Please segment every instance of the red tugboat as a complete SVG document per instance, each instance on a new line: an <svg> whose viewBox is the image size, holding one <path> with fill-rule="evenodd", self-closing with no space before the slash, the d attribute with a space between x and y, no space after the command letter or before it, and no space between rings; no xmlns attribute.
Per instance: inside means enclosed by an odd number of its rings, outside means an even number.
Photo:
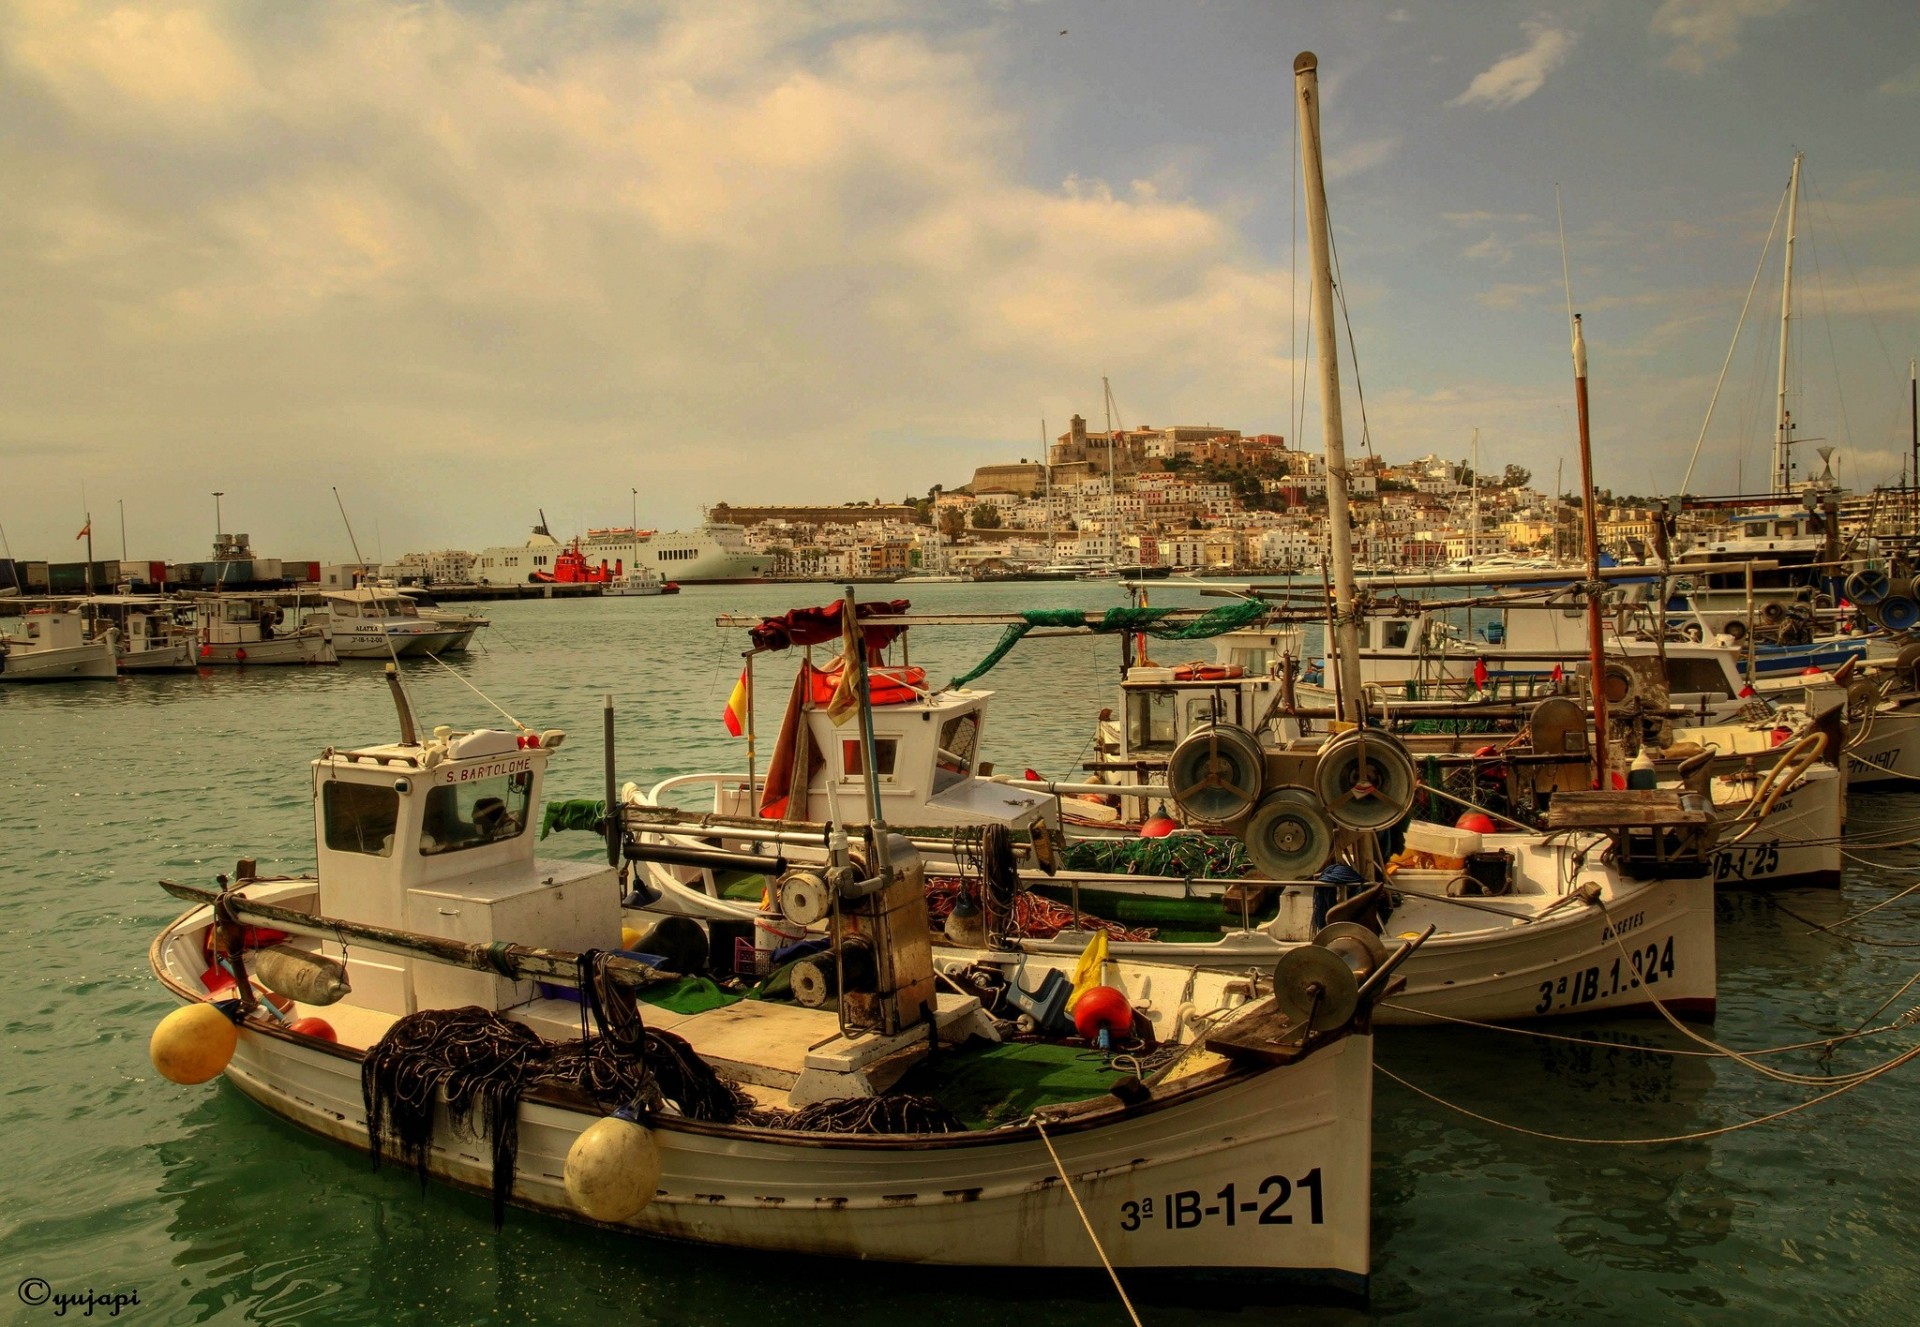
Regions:
<svg viewBox="0 0 1920 1327"><path fill-rule="evenodd" d="M529 574L530 582L548 584L610 584L624 575L621 560L616 559L611 569L603 558L596 567L590 564L581 550L579 538L575 538L570 545L557 555L552 572L534 571Z"/></svg>

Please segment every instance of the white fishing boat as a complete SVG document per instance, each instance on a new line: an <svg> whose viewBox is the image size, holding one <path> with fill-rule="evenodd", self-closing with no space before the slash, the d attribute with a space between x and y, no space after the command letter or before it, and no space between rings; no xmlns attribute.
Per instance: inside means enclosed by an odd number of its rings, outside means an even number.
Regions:
<svg viewBox="0 0 1920 1327"><path fill-rule="evenodd" d="M916 858L907 841L885 834L847 856L832 888L846 972L860 951L875 960L866 980L850 976L835 1010L732 997L694 1009L661 995L676 979L636 957L579 957L620 943L615 870L591 863L535 860L531 819L562 733L438 730L420 740L390 670L402 716L401 741L327 749L299 778L311 786L318 870L313 878L257 880L245 861L223 894L168 887L196 904L153 940L151 967L181 1008L155 1030L155 1065L177 1082L219 1075L275 1115L360 1150L398 1151L433 1178L523 1206L631 1232L750 1249L884 1261L1045 1269L1098 1268L1291 1273L1360 1289L1369 1269L1371 1041L1364 1022L1401 956L1365 946L1304 949L1275 979L1121 961L1104 970L1132 1031L1143 1017L1165 1050L1140 1074L1087 1048L1000 1041L1010 1026L934 973ZM474 1109L474 1096L409 1098L393 1088L400 1074L430 1083L448 1031L461 1039L466 1081L491 1072L477 1132L450 1126ZM943 1103L941 1087L993 1055L1030 1104L969 1119ZM1047 1088L1072 1063L1102 1064L1093 1087ZM1035 962L1026 979L1055 988L1066 966ZM581 992L595 1006L600 1033L582 1045ZM250 998L261 987L280 990L286 1020Z"/></svg>
<svg viewBox="0 0 1920 1327"><path fill-rule="evenodd" d="M334 652L342 659L388 659L441 653L464 633L469 638L473 631L425 618L415 605L392 588L362 585L348 590L323 592L324 609L307 615L307 624L324 627L332 638Z"/></svg>
<svg viewBox="0 0 1920 1327"><path fill-rule="evenodd" d="M0 635L0 682L14 683L73 680L110 680L117 675L116 648L107 629L92 633L87 618L68 607L35 607L22 614L20 634Z"/></svg>
<svg viewBox="0 0 1920 1327"><path fill-rule="evenodd" d="M195 668L198 638L190 607L178 601L155 595L94 596L85 603L97 624L110 623L117 633L115 641L119 668L122 672L191 671Z"/></svg>
<svg viewBox="0 0 1920 1327"><path fill-rule="evenodd" d="M434 652L440 654L466 653L476 632L491 626L490 619L484 616L442 606L428 590L412 587L402 587L395 591L402 599L412 604L421 619L453 632L452 637Z"/></svg>
<svg viewBox="0 0 1920 1327"><path fill-rule="evenodd" d="M274 596L229 594L195 596L192 601L198 636L196 660L202 666L333 664L338 662L330 631L323 622L292 620Z"/></svg>

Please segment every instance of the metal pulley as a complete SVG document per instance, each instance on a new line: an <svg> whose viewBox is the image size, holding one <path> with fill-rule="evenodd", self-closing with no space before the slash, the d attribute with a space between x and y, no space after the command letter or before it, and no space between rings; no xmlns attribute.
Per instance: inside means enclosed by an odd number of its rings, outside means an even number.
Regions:
<svg viewBox="0 0 1920 1327"><path fill-rule="evenodd" d="M1333 830L1314 795L1307 788L1283 787L1268 794L1250 817L1243 835L1249 858L1267 879L1278 881L1311 879L1328 862L1334 849Z"/></svg>
<svg viewBox="0 0 1920 1327"><path fill-rule="evenodd" d="M1228 724L1208 724L1194 731L1179 743L1169 759L1167 780L1175 801L1190 822L1220 826L1244 816L1258 801L1265 781L1265 756L1257 738L1244 728Z"/></svg>
<svg viewBox="0 0 1920 1327"><path fill-rule="evenodd" d="M775 901L783 917L793 925L812 926L825 919L831 911L833 893L825 877L817 872L805 870L793 870L780 877L775 885Z"/></svg>
<svg viewBox="0 0 1920 1327"><path fill-rule="evenodd" d="M1313 944L1293 948L1278 961L1273 972L1275 1002L1294 1024L1305 1023L1310 1031L1323 1032L1339 1028L1354 1016L1358 1002L1358 983L1348 962L1330 950Z"/></svg>
<svg viewBox="0 0 1920 1327"><path fill-rule="evenodd" d="M1387 959L1388 951L1380 935L1368 927L1356 922L1331 922L1314 936L1313 943L1330 951L1347 964L1358 983L1364 983Z"/></svg>
<svg viewBox="0 0 1920 1327"><path fill-rule="evenodd" d="M1313 788L1329 816L1339 825L1356 830L1381 830L1395 823L1411 808L1417 789L1417 774L1411 757L1397 738L1376 730L1349 730L1322 748L1315 766Z"/></svg>

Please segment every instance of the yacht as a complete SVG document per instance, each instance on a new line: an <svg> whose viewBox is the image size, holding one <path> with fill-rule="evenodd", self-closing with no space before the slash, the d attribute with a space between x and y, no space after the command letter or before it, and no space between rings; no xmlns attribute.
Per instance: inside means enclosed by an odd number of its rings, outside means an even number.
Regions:
<svg viewBox="0 0 1920 1327"><path fill-rule="evenodd" d="M425 617L413 602L392 589L379 586L362 586L349 590L324 592L326 609L308 616L308 623L326 626L332 637L333 649L340 658L386 659L398 656L440 654L462 635L462 629Z"/></svg>

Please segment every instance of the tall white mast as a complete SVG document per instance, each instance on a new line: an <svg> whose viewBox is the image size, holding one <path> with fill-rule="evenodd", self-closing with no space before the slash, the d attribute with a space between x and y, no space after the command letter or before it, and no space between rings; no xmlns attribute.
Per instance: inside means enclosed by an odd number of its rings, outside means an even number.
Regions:
<svg viewBox="0 0 1920 1327"><path fill-rule="evenodd" d="M1793 160L1789 191L1779 353L1777 427L1773 471L1773 488L1775 493L1783 494L1791 492L1790 449L1791 416L1787 405L1789 338L1793 260L1796 230L1798 184L1802 155L1796 152Z"/></svg>
<svg viewBox="0 0 1920 1327"><path fill-rule="evenodd" d="M1294 61L1311 263L1311 317L1320 334L1316 345L1323 421L1335 618L1332 651L1336 659L1344 717L1358 726L1365 720L1359 665L1351 527L1348 512L1348 482L1338 370L1328 221L1321 152L1317 55L1303 51Z"/></svg>
<svg viewBox="0 0 1920 1327"><path fill-rule="evenodd" d="M1480 514L1479 503L1479 490L1480 484L1478 443L1480 430L1476 427L1473 433L1471 452L1471 483L1469 563L1477 564L1479 549Z"/></svg>

